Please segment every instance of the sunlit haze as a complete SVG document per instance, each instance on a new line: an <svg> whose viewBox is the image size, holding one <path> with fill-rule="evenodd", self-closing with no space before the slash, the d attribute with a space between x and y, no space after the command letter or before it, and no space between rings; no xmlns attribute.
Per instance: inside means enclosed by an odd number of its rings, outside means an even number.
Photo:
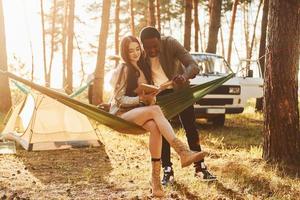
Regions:
<svg viewBox="0 0 300 200"><path fill-rule="evenodd" d="M3 0L3 6L5 23L8 61L8 65L10 70L29 79L32 66L34 64L34 83L44 84L42 35L40 1L35 0ZM100 20L101 8L97 14L87 12L87 5L95 1L87 0L75 1L75 14L84 24L75 19L74 29L79 48L77 47L77 43L74 37L73 68L73 73L74 87L78 87L83 79L83 85L88 75L94 71L96 64L96 50L91 48L90 44L93 44L97 49L98 41L98 37L100 29ZM242 14L238 11L236 20L235 33L232 55L232 62L234 67L238 62L239 58L245 58L245 45L242 24ZM61 53L59 51L54 53L54 57L52 67L51 87L62 88L62 68ZM165 28L161 34L171 35L183 43L183 36L184 28L182 19L171 20L172 28ZM114 55L114 26L111 25L107 45L106 57ZM202 35L207 35L208 19L207 12L201 8L199 12L200 29L207 31ZM227 47L230 13L229 11L223 18L222 29L224 36L224 46ZM46 36L47 62L47 66L49 66L50 54L50 37ZM130 29L129 24L120 32L120 37L130 34ZM44 7L45 13L49 13L51 5L51 1L44 1ZM114 67L114 62L107 59L105 68L108 69ZM105 90L110 88L108 82L109 78L105 75ZM114 3L111 9L110 19L114 18ZM81 68L82 64L86 75L82 79ZM222 55L221 45L218 45L218 53ZM86 51L80 55L79 49ZM33 60L32 62L31 46L32 44ZM20 63L25 65L21 70ZM256 53L254 49L254 57L257 58ZM257 38L259 38L259 31L257 31ZM192 38L192 52L193 50L193 36ZM252 13L257 11L253 8ZM110 24L114 23L112 19ZM95 17L95 20L90 19ZM258 25L257 30L260 30ZM255 44L258 44L256 39ZM239 53L235 50L238 49Z"/></svg>

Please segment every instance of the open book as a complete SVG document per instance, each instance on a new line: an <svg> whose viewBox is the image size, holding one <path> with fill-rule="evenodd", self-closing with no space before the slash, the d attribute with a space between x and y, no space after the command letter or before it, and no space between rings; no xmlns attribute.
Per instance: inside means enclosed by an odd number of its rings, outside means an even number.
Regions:
<svg viewBox="0 0 300 200"><path fill-rule="evenodd" d="M146 84L143 83L139 85L137 89L134 91L138 94L140 94L144 92L146 94L156 93L157 94L162 91L166 89L170 86L171 86L173 82L172 81L168 81L164 83L159 86L152 85Z"/></svg>

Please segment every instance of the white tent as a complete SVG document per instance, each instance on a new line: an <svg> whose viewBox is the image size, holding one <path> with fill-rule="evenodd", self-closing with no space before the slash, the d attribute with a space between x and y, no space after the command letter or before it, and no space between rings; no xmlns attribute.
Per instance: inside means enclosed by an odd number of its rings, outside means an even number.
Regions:
<svg viewBox="0 0 300 200"><path fill-rule="evenodd" d="M2 133L8 139L12 139L21 144L26 150L39 150L62 149L69 148L75 146L99 146L99 139L95 130L86 116L78 112L47 96L39 94L28 94L25 100L16 106L11 115Z"/></svg>

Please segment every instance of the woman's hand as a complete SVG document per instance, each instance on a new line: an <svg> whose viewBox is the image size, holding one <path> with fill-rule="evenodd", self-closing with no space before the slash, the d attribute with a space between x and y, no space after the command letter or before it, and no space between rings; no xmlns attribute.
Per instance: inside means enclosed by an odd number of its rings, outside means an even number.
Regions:
<svg viewBox="0 0 300 200"><path fill-rule="evenodd" d="M156 96L157 94L156 92L152 93L146 94L143 92L140 94L139 95L140 102L144 103L146 105L151 105L155 104L156 100Z"/></svg>

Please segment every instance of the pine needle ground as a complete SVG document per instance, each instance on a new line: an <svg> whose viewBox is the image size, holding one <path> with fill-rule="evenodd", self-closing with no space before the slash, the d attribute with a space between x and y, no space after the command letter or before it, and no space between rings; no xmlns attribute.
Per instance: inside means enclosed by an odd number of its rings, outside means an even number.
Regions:
<svg viewBox="0 0 300 200"><path fill-rule="evenodd" d="M149 199L150 157L148 149L148 134L135 136L121 134L99 125L99 137L102 144L99 148L88 148L57 151L28 152L19 147L16 155L0 155L0 199L12 199L16 198L23 199ZM269 165L261 158L262 152L262 129L263 125L262 114L255 113L253 107L254 105L252 101L243 114L228 116L224 128L216 128L208 124L198 124L199 128L202 147L211 153L206 162L211 172L218 176L218 181L212 183L202 182L194 177L194 170L192 166L181 169L178 156L172 151L172 160L174 164L176 181L174 185L166 187L166 199L298 199L300 192L300 182L298 177L287 175L280 171L276 165ZM182 140L186 140L183 130L177 126L176 130L177 134Z"/></svg>

